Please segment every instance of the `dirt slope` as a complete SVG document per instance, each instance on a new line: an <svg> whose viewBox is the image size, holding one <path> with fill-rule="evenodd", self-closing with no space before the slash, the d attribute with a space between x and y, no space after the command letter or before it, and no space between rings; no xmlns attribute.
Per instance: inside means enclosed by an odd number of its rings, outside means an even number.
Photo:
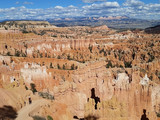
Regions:
<svg viewBox="0 0 160 120"><path fill-rule="evenodd" d="M33 101L33 103L32 104L28 104L24 107L18 112L18 116L17 116L16 120L33 120L33 118L29 115L33 114L33 113L41 108L41 106L45 105L49 103L49 101L42 99L38 99L40 100Z"/></svg>

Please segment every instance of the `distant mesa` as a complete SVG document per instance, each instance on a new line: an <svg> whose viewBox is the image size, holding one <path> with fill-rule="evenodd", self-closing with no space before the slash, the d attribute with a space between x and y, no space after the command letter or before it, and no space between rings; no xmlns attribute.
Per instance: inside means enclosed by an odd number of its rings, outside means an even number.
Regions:
<svg viewBox="0 0 160 120"><path fill-rule="evenodd" d="M158 26L150 27L145 29L145 32L149 34L160 34L160 25L156 25Z"/></svg>
<svg viewBox="0 0 160 120"><path fill-rule="evenodd" d="M47 21L29 21L25 20L27 21L5 21L0 23L0 28L3 29L7 29L5 30L12 29L20 29L35 28L43 28L54 27L56 26L49 25L51 24Z"/></svg>
<svg viewBox="0 0 160 120"><path fill-rule="evenodd" d="M93 29L101 30L99 29L104 30L109 30L108 26L106 25L101 25L103 26L98 26Z"/></svg>

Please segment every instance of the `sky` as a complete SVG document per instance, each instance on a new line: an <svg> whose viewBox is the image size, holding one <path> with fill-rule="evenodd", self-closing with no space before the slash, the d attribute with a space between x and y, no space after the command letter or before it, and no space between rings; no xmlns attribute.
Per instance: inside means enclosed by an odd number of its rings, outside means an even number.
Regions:
<svg viewBox="0 0 160 120"><path fill-rule="evenodd" d="M39 19L44 20L49 19L62 18L83 17L92 17L113 16L127 16L131 18L150 19L160 20L160 0L1 0L0 3L0 20L2 20L11 19L9 20L15 19L19 20L20 19Z"/></svg>

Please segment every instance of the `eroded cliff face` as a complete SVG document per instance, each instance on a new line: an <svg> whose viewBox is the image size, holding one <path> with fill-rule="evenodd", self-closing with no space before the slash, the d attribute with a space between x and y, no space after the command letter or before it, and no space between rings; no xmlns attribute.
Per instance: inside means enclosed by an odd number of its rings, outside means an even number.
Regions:
<svg viewBox="0 0 160 120"><path fill-rule="evenodd" d="M0 98L1 104L0 105L9 104L13 106L18 110L24 107L24 102L27 96L32 96L35 100L40 99L37 92L34 96L30 90L34 90L30 84L35 85L35 89L40 93L46 93L54 96L54 100L36 111L34 111L32 115L38 115L46 117L46 115L50 115L56 120L69 120L77 118L87 118L89 115L98 117L99 120L129 120L127 119L135 120L140 119L143 112L143 108L147 110L146 114L149 119L156 120L159 113L160 97L159 90L160 92L160 71L159 73L160 65L160 44L159 40L160 36L157 34L152 35L144 33L143 31L132 31L118 32L109 29L105 26L93 28L87 27L50 28L46 29L43 35L38 33L42 33L42 28L37 28L35 33L14 33L0 34L1 43L0 50L0 94L6 97L7 101L4 101L5 97ZM11 98L15 99L12 102Z"/></svg>

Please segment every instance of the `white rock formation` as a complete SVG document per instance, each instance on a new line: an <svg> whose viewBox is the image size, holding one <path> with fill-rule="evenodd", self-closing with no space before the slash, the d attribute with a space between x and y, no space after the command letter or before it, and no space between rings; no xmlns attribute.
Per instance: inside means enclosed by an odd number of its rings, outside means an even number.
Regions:
<svg viewBox="0 0 160 120"><path fill-rule="evenodd" d="M140 82L141 85L146 86L149 84L149 79L147 75L147 74L144 75L146 76L142 78Z"/></svg>

